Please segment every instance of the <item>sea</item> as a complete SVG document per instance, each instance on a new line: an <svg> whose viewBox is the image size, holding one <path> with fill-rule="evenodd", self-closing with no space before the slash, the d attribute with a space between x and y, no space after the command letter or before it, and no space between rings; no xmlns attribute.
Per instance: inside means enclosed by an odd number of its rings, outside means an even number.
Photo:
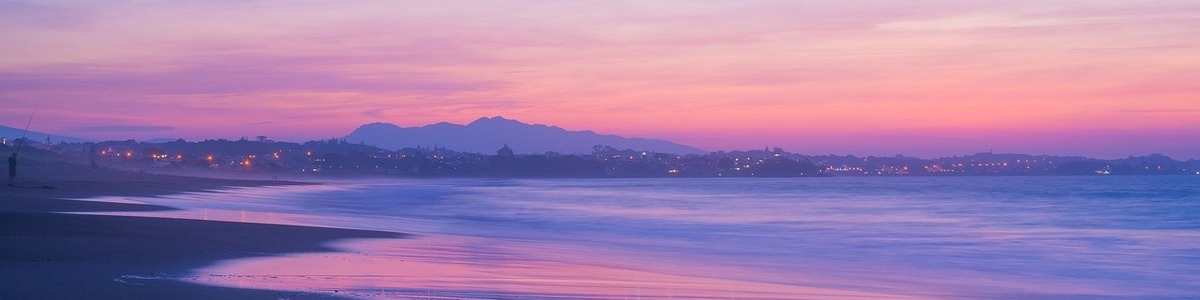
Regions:
<svg viewBox="0 0 1200 300"><path fill-rule="evenodd" d="M314 185L241 188L155 197L102 198L93 200L145 203L179 207L181 211L120 214L393 231L410 234L406 238L341 240L330 244L339 252L299 253L222 261L186 274L159 274L164 278L217 286L259 288L330 294L363 299L1200 299L1200 176L1016 176L1012 177L900 177L584 179L387 179L328 182Z"/></svg>

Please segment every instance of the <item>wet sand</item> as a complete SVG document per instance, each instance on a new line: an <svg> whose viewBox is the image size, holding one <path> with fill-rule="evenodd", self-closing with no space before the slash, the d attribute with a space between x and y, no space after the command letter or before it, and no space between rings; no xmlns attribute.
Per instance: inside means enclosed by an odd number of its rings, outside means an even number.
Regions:
<svg viewBox="0 0 1200 300"><path fill-rule="evenodd" d="M29 178L18 182L21 187L0 186L0 299L337 299L336 293L314 294L280 291L212 287L156 278L185 276L192 270L226 259L277 256L287 253L333 251L323 245L336 240L351 238L394 238L404 236L398 233L325 228L159 218L66 214L60 212L136 211L168 210L173 208L147 205L64 200L100 196L149 196L230 187L299 184L288 182L229 180L153 175L97 169L83 170L70 174Z"/></svg>

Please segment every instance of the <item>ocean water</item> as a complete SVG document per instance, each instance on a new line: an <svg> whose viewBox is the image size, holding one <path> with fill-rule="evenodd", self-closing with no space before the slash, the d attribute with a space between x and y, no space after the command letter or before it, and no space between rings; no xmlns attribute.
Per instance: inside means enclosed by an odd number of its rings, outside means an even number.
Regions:
<svg viewBox="0 0 1200 300"><path fill-rule="evenodd" d="M409 179L330 183L316 186L245 188L153 198L119 199L180 207L187 210L154 214L161 216L386 230L414 234L408 239L338 241L342 253L309 253L227 261L187 274L170 274L167 278L216 285L333 293L369 299L1200 299L1200 176L1086 176L1078 177L932 177L748 179L563 179L559 180Z"/></svg>

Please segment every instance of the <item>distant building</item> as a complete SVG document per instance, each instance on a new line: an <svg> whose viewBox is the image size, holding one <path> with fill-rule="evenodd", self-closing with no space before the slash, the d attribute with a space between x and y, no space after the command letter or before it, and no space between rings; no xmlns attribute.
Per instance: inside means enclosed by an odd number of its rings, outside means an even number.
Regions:
<svg viewBox="0 0 1200 300"><path fill-rule="evenodd" d="M514 156L514 154L513 149L512 151L506 143L501 149L497 150L497 156L504 157L510 157Z"/></svg>

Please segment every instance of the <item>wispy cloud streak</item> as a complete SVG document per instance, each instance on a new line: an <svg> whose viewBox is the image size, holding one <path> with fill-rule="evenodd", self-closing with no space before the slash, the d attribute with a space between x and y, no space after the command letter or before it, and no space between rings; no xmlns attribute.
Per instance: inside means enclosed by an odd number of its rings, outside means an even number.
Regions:
<svg viewBox="0 0 1200 300"><path fill-rule="evenodd" d="M259 130L300 139L341 135L360 123L386 121L415 126L438 121L465 122L482 115L503 115L540 123L633 136L655 135L712 149L764 144L815 150L813 141L865 152L903 145L864 146L859 141L879 132L925 133L1021 131L1042 137L1087 130L1200 130L1198 91L1189 81L1200 67L1200 5L1194 1L944 1L526 1L265 1L57 2L0 2L0 97L6 101L0 115L19 115L39 105L61 120L61 131L85 124L169 124L190 137L237 132L253 119L271 116ZM1058 145L1052 139L1010 139L994 143L1038 144L1049 150ZM1200 151L1162 141L1161 145L1183 154ZM1169 114L1126 113L1146 109L1175 111ZM1107 148L1105 140L1080 141Z"/></svg>

